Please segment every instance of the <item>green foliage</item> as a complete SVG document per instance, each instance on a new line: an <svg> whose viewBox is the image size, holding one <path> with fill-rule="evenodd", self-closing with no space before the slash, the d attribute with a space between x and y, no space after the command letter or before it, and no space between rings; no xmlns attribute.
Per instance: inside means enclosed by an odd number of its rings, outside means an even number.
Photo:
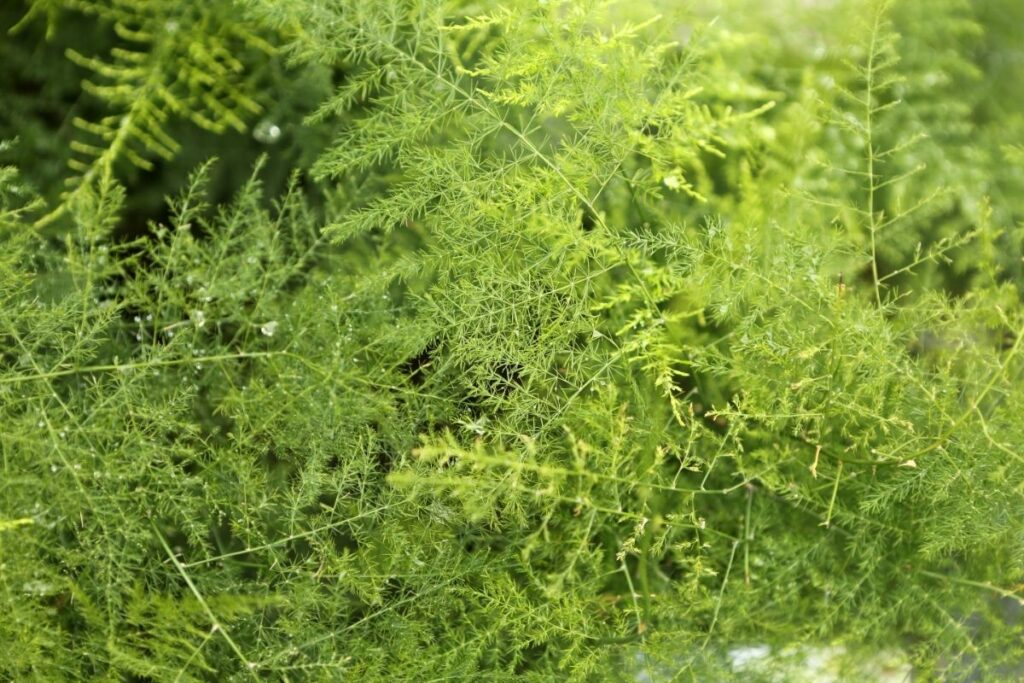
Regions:
<svg viewBox="0 0 1024 683"><path fill-rule="evenodd" d="M413 2L38 0L4 11L1 81L13 104L0 119L0 260L0 606L0 673L15 680L798 680L825 651L839 680L877 680L886 665L928 680L1015 680L1020 676L1024 571L1024 308L1021 304L1020 91L1004 65L1020 59L1013 1L870 2L726 1L689 11L656 1ZM37 49L55 83L34 88L16 72ZM185 173L172 157L207 158L217 134L221 156ZM37 158L42 149L70 162L67 173ZM162 209L139 198L155 191L168 198ZM742 663L743 646L771 654ZM72 20L97 40L66 31Z"/></svg>
<svg viewBox="0 0 1024 683"><path fill-rule="evenodd" d="M76 116L71 122L84 138L70 142L74 155L68 163L77 176L68 180L75 187L87 186L110 173L115 162L122 158L147 171L154 167L145 154L171 159L181 147L165 130L168 116L179 116L213 132L222 132L229 127L244 132L244 119L260 112L261 107L246 91L238 75L246 69L239 54L249 47L272 53L273 47L254 31L232 18L228 3L197 4L170 2L137 2L130 0L70 0L60 4L47 0L32 5L23 22L44 13L51 25L61 11L74 11L110 24L118 41L106 59L84 55L72 48L66 48L67 59L93 73L93 79L83 81L83 90L107 104L105 115L95 122ZM63 204L38 222L43 226L56 218L66 208Z"/></svg>

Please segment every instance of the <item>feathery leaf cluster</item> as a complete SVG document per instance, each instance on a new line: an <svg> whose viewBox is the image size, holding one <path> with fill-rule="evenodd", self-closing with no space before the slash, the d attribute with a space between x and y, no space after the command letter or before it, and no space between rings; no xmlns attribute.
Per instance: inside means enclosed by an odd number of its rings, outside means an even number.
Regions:
<svg viewBox="0 0 1024 683"><path fill-rule="evenodd" d="M670 2L353 0L28 0L0 10L0 84L10 102L0 126L0 607L0 676L17 680L784 680L830 675L839 680L879 680L883 668L928 680L1016 680L1024 665L1024 322L1021 86L1008 75L1020 57L1017 2L877 0L727 0L683 11ZM825 651L832 671L813 673Z"/></svg>

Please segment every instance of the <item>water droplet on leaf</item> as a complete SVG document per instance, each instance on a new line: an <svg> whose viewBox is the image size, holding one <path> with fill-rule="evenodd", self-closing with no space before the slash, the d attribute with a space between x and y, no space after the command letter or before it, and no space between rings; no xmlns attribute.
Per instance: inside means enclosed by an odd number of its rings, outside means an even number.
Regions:
<svg viewBox="0 0 1024 683"><path fill-rule="evenodd" d="M275 144L280 139L282 132L281 128L275 123L269 119L264 119L257 124L253 130L253 136L255 140L263 144Z"/></svg>

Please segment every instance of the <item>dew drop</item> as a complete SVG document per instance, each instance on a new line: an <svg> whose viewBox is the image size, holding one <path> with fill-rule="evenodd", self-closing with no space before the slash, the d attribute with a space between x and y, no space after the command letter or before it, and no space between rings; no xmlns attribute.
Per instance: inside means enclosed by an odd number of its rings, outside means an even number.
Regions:
<svg viewBox="0 0 1024 683"><path fill-rule="evenodd" d="M257 124L253 131L253 135L254 139L263 144L274 144L280 139L282 132L280 127L275 123L269 119L264 119Z"/></svg>

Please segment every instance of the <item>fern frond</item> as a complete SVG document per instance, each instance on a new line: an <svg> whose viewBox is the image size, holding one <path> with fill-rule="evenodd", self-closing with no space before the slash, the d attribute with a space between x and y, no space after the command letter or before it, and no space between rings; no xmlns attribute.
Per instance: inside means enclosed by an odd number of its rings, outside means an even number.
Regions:
<svg viewBox="0 0 1024 683"><path fill-rule="evenodd" d="M68 162L74 174L68 181L70 188L59 206L37 221L36 226L42 228L64 214L81 187L89 187L113 174L115 164L122 159L146 171L154 168L148 157L172 158L180 148L167 129L171 117L186 120L209 131L246 130L246 121L263 109L251 94L243 62L234 55L249 48L269 52L274 50L255 27L238 22L228 6L216 3L199 7L178 3L93 0L66 0L67 8L108 21L125 47L113 47L108 58L88 57L69 47L66 54L71 61L95 75L83 83L83 90L104 103L108 113L94 122L76 116L72 122L82 138L71 142L77 155Z"/></svg>

